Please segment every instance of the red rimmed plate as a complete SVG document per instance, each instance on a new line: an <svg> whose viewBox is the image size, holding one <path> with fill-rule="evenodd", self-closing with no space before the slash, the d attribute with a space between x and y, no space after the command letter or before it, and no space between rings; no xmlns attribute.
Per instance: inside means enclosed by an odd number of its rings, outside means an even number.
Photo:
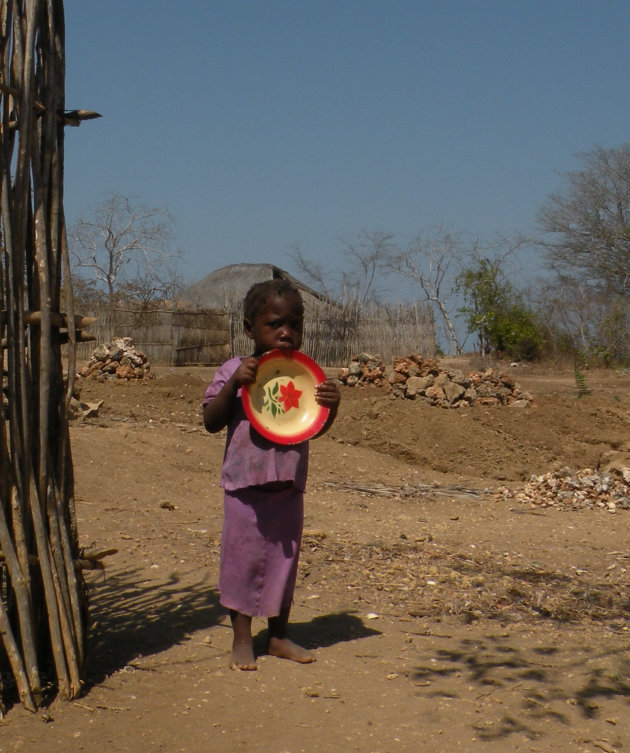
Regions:
<svg viewBox="0 0 630 753"><path fill-rule="evenodd" d="M322 429L329 415L329 409L315 402L315 388L327 378L318 364L300 351L275 349L264 354L259 360L255 382L245 386L242 392L242 399L245 412L252 425L261 435L274 442L286 445L302 442L314 436Z"/></svg>

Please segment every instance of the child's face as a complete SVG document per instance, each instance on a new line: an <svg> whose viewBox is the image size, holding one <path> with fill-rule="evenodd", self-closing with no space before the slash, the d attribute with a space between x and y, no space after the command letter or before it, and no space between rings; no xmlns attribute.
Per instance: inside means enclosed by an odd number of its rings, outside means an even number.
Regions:
<svg viewBox="0 0 630 753"><path fill-rule="evenodd" d="M299 349L302 341L303 318L299 301L294 296L286 297L274 297L266 301L263 308L256 315L253 322L245 319L244 323L246 335L255 342L255 356L276 348Z"/></svg>

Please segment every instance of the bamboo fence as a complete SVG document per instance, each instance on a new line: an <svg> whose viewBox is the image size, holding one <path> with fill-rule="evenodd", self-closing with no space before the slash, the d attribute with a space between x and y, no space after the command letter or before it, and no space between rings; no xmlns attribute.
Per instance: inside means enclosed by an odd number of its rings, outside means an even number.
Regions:
<svg viewBox="0 0 630 753"><path fill-rule="evenodd" d="M81 328L90 322L74 315L71 286L61 282L70 278L63 203L64 128L97 114L65 110L64 12L62 0L0 0L0 35L2 62L0 73L1 130L0 135L0 312L2 383L0 426L0 717L7 700L17 697L28 710L36 710L43 699L43 688L53 684L63 698L72 699L80 693L84 673L87 611L74 506L74 478L66 409L73 390L76 342L84 337ZM68 349L68 379L64 379L61 350L64 342Z"/></svg>

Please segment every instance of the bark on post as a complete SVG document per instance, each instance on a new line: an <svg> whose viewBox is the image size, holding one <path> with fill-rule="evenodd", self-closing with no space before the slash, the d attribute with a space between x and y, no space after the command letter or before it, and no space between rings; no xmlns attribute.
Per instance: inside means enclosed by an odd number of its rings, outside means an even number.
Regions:
<svg viewBox="0 0 630 753"><path fill-rule="evenodd" d="M41 675L54 670L59 693L70 700L80 694L85 664L86 606L74 509L74 481L67 414L76 362L77 328L92 323L73 314L63 203L64 128L96 114L65 116L65 36L63 0L0 0L0 337L1 393L0 400L0 717L3 709L3 674L12 673L20 702L34 711L42 700ZM64 379L63 358L68 365L68 376ZM65 299L62 303L62 276Z"/></svg>

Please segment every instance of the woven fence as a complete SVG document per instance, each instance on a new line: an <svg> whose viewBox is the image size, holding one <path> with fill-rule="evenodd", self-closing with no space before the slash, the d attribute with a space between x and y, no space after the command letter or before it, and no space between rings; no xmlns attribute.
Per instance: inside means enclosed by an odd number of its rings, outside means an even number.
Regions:
<svg viewBox="0 0 630 753"><path fill-rule="evenodd" d="M111 313L106 306L89 308L90 314L97 320L90 328L90 333L98 344L105 344L117 337L131 337L135 347L146 355L150 363L158 365L217 365L230 356L230 323L228 314L223 310L205 310L193 311L179 310L170 305L128 305L116 307ZM78 361L88 360L94 349L94 342L80 344L78 352Z"/></svg>
<svg viewBox="0 0 630 753"><path fill-rule="evenodd" d="M130 336L137 349L143 352L153 365L218 365L232 355L244 355L251 352L252 343L243 330L241 302L228 309L193 311L184 311L163 305L117 307L110 314L105 306L90 309L89 313L96 318L96 323L90 327L90 333L99 344L110 342L115 337ZM432 308L425 304L339 306L332 304L310 305L307 301L302 350L323 366L345 366L354 355L364 352L379 354L385 361L391 361L395 356L419 353L427 357L434 356L436 348ZM83 343L79 345L78 360L88 360L94 348L94 343Z"/></svg>
<svg viewBox="0 0 630 753"><path fill-rule="evenodd" d="M429 306L422 304L375 305L377 304L342 306L330 304L310 308L306 307L302 350L322 366L335 367L346 365L354 355L365 352L380 355L387 363L397 356L416 352L428 357L435 356L436 348L433 313ZM242 313L237 310L231 313L231 341L233 353L240 355L250 353L252 344L243 331L242 322Z"/></svg>

